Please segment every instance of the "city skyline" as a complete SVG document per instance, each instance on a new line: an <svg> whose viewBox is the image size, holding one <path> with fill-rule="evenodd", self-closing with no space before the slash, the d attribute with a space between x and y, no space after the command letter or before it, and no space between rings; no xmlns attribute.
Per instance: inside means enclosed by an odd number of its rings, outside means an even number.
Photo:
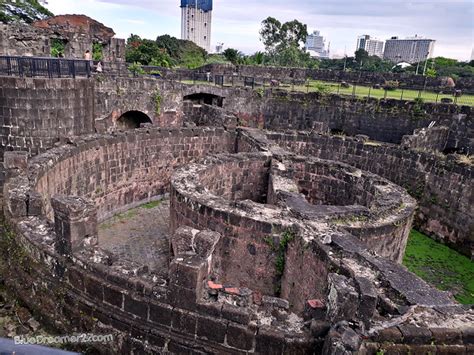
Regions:
<svg viewBox="0 0 474 355"><path fill-rule="evenodd" d="M373 0L359 1L336 0L332 1L308 0L299 1L296 6L280 0L243 1L217 0L214 3L213 17L212 48L218 43L224 42L224 48L235 48L247 54L263 49L263 45L259 40L260 22L270 15L282 21L296 19L308 25L309 34L316 29L324 33L327 40L331 42L331 51L335 56L352 55L355 50L354 44L358 35L367 34L385 41L393 36L404 38L416 35L437 39L434 56L443 56L469 61L473 47L472 2L463 0L445 1L436 0L426 1L377 1ZM47 7L56 14L83 13L113 28L118 37L126 38L132 33L151 39L166 33L179 38L181 29L181 15L180 2L175 0L137 0L131 5L127 0L85 0L78 3L71 0L49 0Z"/></svg>

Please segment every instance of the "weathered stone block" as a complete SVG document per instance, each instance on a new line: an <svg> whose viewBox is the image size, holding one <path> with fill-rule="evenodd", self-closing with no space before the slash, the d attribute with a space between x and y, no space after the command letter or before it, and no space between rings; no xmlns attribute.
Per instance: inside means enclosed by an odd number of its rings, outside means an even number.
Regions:
<svg viewBox="0 0 474 355"><path fill-rule="evenodd" d="M406 344L430 344L432 336L430 330L426 328L409 325L402 325L398 327L401 332L403 336L403 342Z"/></svg>
<svg viewBox="0 0 474 355"><path fill-rule="evenodd" d="M343 320L351 320L355 318L357 314L358 304L358 295L354 288L351 284L349 279L342 275L332 273L328 275L329 282L328 309L328 317L333 323Z"/></svg>
<svg viewBox="0 0 474 355"><path fill-rule="evenodd" d="M189 227L179 227L174 233L170 239L170 251L173 256L176 256L186 254L194 254L193 249L193 240L195 236L199 233L199 230Z"/></svg>
<svg viewBox="0 0 474 355"><path fill-rule="evenodd" d="M262 354L283 354L284 352L285 340L283 334L274 330L270 328L265 327L261 327L256 337L256 345L255 352Z"/></svg>
<svg viewBox="0 0 474 355"><path fill-rule="evenodd" d="M148 304L143 300L139 300L135 299L128 295L124 295L124 310L142 319L147 320L148 318Z"/></svg>
<svg viewBox="0 0 474 355"><path fill-rule="evenodd" d="M399 329L395 327L390 327L392 328L387 328L380 331L378 333L376 337L376 340L381 343L385 342L389 342L398 343L402 341L403 337L402 333Z"/></svg>
<svg viewBox="0 0 474 355"><path fill-rule="evenodd" d="M42 197L39 193L34 191L30 191L28 194L28 198L27 215L30 216L39 216L43 214L43 202Z"/></svg>
<svg viewBox="0 0 474 355"><path fill-rule="evenodd" d="M120 289L113 286L104 285L104 301L110 304L120 308L123 308L123 302L124 296L122 292L120 292Z"/></svg>
<svg viewBox="0 0 474 355"><path fill-rule="evenodd" d="M173 309L170 305L162 304L150 303L149 306L149 317L152 322L155 322L165 326L169 326L171 325L172 313Z"/></svg>
<svg viewBox="0 0 474 355"><path fill-rule="evenodd" d="M250 322L250 315L249 310L245 307L240 307L234 306L230 304L224 304L222 310L222 317L235 322L246 325Z"/></svg>
<svg viewBox="0 0 474 355"><path fill-rule="evenodd" d="M206 230L200 232L195 236L193 246L194 250L201 258L206 259L213 253L214 249L220 238L220 234L216 232Z"/></svg>
<svg viewBox="0 0 474 355"><path fill-rule="evenodd" d="M202 338L206 340L219 343L223 343L224 341L227 329L227 323L221 320L208 317L197 317L197 331L196 333L197 337Z"/></svg>
<svg viewBox="0 0 474 355"><path fill-rule="evenodd" d="M239 349L246 350L251 350L253 346L253 342L255 337L255 332L251 331L251 330L244 326L239 325L230 323L227 329L227 343L231 346Z"/></svg>
<svg viewBox="0 0 474 355"><path fill-rule="evenodd" d="M191 256L184 256L173 259L170 265L170 283L181 287L193 290L195 292L199 292L203 286L208 274L208 266L207 261L195 255Z"/></svg>
<svg viewBox="0 0 474 355"><path fill-rule="evenodd" d="M190 313L181 310L175 309L172 314L172 325L171 323L172 328L181 331L185 332L190 335L194 335L196 332L196 317Z"/></svg>
<svg viewBox="0 0 474 355"><path fill-rule="evenodd" d="M262 299L262 303L264 307L271 308L277 308L287 310L289 309L289 303L287 300L280 298L268 296L263 296Z"/></svg>
<svg viewBox="0 0 474 355"><path fill-rule="evenodd" d="M6 151L4 154L4 168L7 170L13 169L17 169L19 171L24 171L27 169L28 165L28 152L22 151Z"/></svg>
<svg viewBox="0 0 474 355"><path fill-rule="evenodd" d="M375 288L373 284L369 279L361 277L356 277L355 280L356 287L360 295L360 299L358 313L365 325L368 326L370 321L374 314L376 309L378 296Z"/></svg>
<svg viewBox="0 0 474 355"><path fill-rule="evenodd" d="M462 333L460 329L454 328L430 328L432 335L435 344L444 344L449 345L454 344L458 344L462 343Z"/></svg>
<svg viewBox="0 0 474 355"><path fill-rule="evenodd" d="M56 239L55 249L58 253L68 255L86 246L97 244L97 218L96 207L90 202L80 197L60 196L56 196L51 199L51 204L54 212Z"/></svg>
<svg viewBox="0 0 474 355"><path fill-rule="evenodd" d="M461 329L462 335L463 340L464 344L474 344L474 327L470 326Z"/></svg>

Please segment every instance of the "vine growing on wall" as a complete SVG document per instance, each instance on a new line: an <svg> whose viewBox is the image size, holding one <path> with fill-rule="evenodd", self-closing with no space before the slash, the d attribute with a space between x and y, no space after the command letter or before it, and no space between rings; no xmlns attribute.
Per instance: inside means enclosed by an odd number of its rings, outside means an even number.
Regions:
<svg viewBox="0 0 474 355"><path fill-rule="evenodd" d="M289 244L295 237L294 233L290 230L285 230L282 234L278 243L277 243L270 237L266 237L264 240L276 254L275 261L275 275L277 278L277 282L275 286L275 293L278 297L281 291L281 279L284 273L286 260L286 252Z"/></svg>
<svg viewBox="0 0 474 355"><path fill-rule="evenodd" d="M158 89L157 89L153 95L153 100L155 104L155 113L158 115L160 115L161 111L162 98L161 94Z"/></svg>

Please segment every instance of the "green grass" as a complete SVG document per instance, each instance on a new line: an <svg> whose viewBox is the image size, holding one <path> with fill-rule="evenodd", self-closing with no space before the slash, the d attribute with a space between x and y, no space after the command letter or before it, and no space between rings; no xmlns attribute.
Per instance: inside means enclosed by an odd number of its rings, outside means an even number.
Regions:
<svg viewBox="0 0 474 355"><path fill-rule="evenodd" d="M429 283L441 290L448 291L453 293L457 301L463 304L474 304L474 262L467 257L413 229L410 234L403 263L408 269Z"/></svg>
<svg viewBox="0 0 474 355"><path fill-rule="evenodd" d="M155 200L157 201L152 201L147 203L140 206L139 207L139 208L152 209L159 206L162 202L161 200Z"/></svg>
<svg viewBox="0 0 474 355"><path fill-rule="evenodd" d="M158 207L162 202L162 200L155 200L157 201L152 201L131 209L121 213L119 213L115 215L105 222L101 223L99 227L101 229L108 229L118 222L124 222L134 217L138 214L140 208L148 209L152 209Z"/></svg>

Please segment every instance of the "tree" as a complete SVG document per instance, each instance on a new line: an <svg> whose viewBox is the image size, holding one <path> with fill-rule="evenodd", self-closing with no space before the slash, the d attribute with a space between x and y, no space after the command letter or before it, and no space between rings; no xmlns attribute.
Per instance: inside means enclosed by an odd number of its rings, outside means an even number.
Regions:
<svg viewBox="0 0 474 355"><path fill-rule="evenodd" d="M170 66L179 66L192 69L204 65L207 55L206 51L202 48L198 46L193 42L187 40L183 40L167 35L157 37L156 42L158 48L163 49L170 56Z"/></svg>
<svg viewBox="0 0 474 355"><path fill-rule="evenodd" d="M305 66L305 64L309 59L309 55L306 55L303 49L301 48L304 44L308 35L307 30L307 26L297 20L290 21L282 24L276 19L272 17L269 17L262 22L262 26L260 32L260 38L264 45L271 64L286 66Z"/></svg>
<svg viewBox="0 0 474 355"><path fill-rule="evenodd" d="M243 54L237 50L232 48L227 48L223 53L224 56L226 60L230 61L231 63L235 65L240 64L241 60L242 60Z"/></svg>
<svg viewBox="0 0 474 355"><path fill-rule="evenodd" d="M26 23L31 23L54 15L50 11L41 5L41 3L45 3L44 1L32 0L15 1L11 0L0 0L0 22L5 23L19 22Z"/></svg>
<svg viewBox="0 0 474 355"><path fill-rule="evenodd" d="M281 26L282 28L281 22L276 19L272 17L269 17L262 22L262 27L260 31L260 36L261 40L265 46L266 51L270 53L274 52L275 48L281 41Z"/></svg>
<svg viewBox="0 0 474 355"><path fill-rule="evenodd" d="M286 46L294 46L298 48L300 47L300 43L303 47L307 39L308 34L307 29L307 25L295 20L288 22L284 23L281 27L280 33L280 37L281 45Z"/></svg>
<svg viewBox="0 0 474 355"><path fill-rule="evenodd" d="M369 55L367 51L361 48L355 51L355 61L360 65L367 61L369 57Z"/></svg>

